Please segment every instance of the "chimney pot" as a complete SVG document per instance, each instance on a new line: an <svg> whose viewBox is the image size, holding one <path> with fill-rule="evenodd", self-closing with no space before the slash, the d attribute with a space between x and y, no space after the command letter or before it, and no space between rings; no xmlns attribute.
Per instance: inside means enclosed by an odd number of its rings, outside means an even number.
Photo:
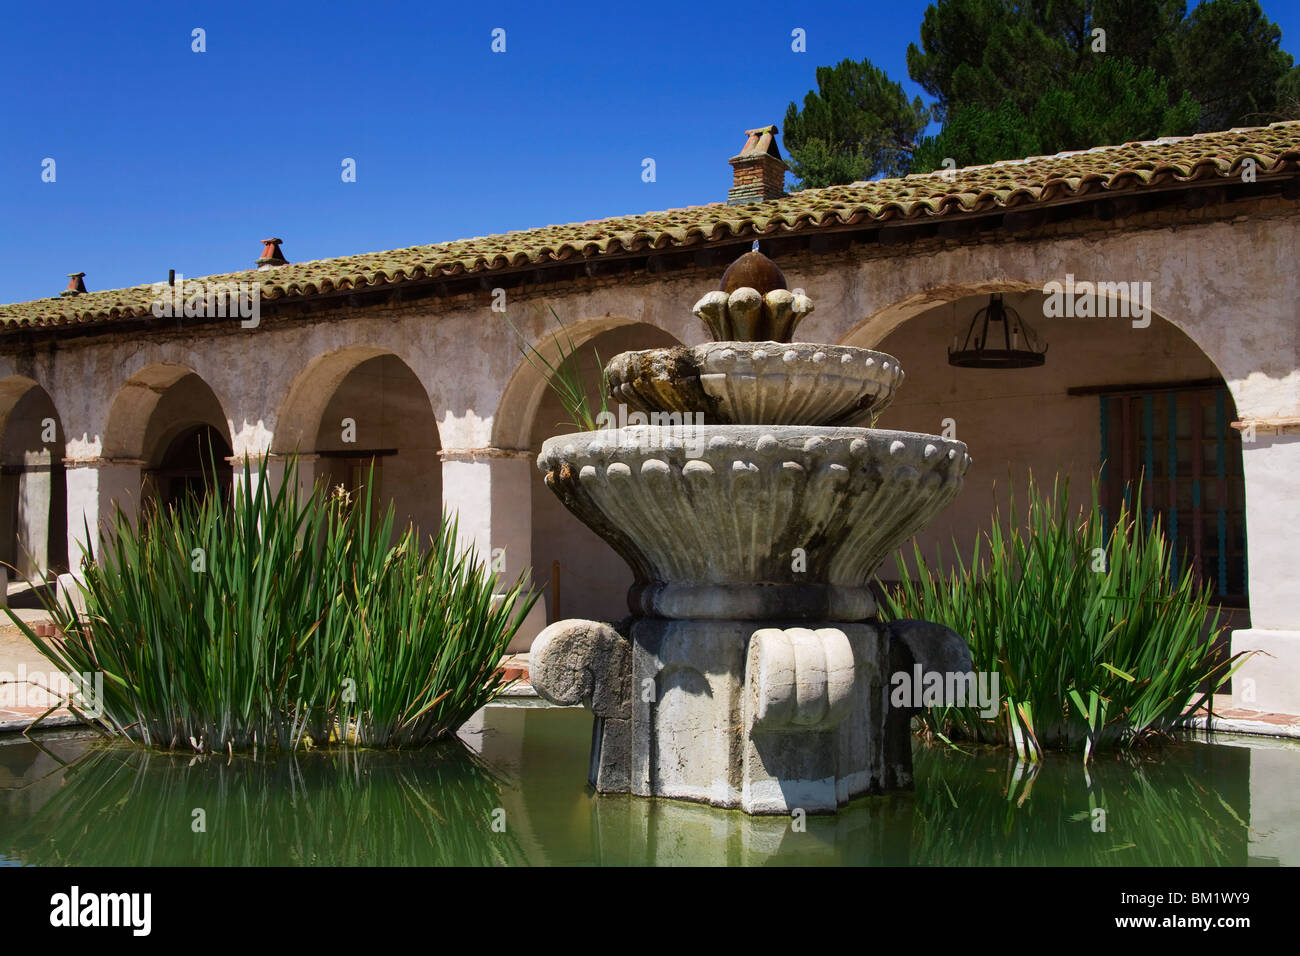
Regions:
<svg viewBox="0 0 1300 956"><path fill-rule="evenodd" d="M747 141L741 153L729 160L733 168L733 185L728 194L728 204L740 204L778 199L784 196L784 176L788 166L780 155L775 138L779 131L776 125L746 130Z"/></svg>
<svg viewBox="0 0 1300 956"><path fill-rule="evenodd" d="M63 297L67 297L85 294L87 290L83 281L85 274L84 272L68 273L69 282L65 290L59 294Z"/></svg>
<svg viewBox="0 0 1300 956"><path fill-rule="evenodd" d="M257 261L258 269L267 269L289 264L280 249L283 240L279 238L271 238L262 240L264 246L261 257Z"/></svg>

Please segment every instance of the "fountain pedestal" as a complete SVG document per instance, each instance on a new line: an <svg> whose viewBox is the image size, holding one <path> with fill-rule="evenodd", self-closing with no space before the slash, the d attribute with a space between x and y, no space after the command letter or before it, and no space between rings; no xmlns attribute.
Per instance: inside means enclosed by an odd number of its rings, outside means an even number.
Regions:
<svg viewBox="0 0 1300 956"><path fill-rule="evenodd" d="M969 651L957 634L922 622L878 623L869 583L883 559L956 496L970 461L963 443L933 436L849 426L876 415L903 377L894 358L869 350L766 341L725 341L695 348L620 354L605 370L610 396L632 403L650 423L550 438L538 459L548 486L576 516L608 541L635 572L628 602L634 616L620 630L600 622L570 619L547 626L531 647L531 681L541 695L555 703L586 705L595 714L590 781L597 790L690 800L754 813L829 812L859 795L911 787L910 707L890 707L890 675L916 665L970 671ZM726 287L703 298L695 311L713 328L791 331L812 302L779 288ZM748 275L769 278L776 267L761 256ZM710 424L684 424L682 413L705 414Z"/></svg>
<svg viewBox="0 0 1300 956"><path fill-rule="evenodd" d="M861 795L911 787L910 708L890 708L888 676L910 671L915 658L903 640L924 637L925 622L859 623L813 629L752 622L643 620L634 621L627 637L599 621L565 620L545 628L533 645L532 678L536 687L555 703L587 706L595 716L589 781L597 791L684 799L754 813L829 812ZM923 653L930 663L950 657L959 671L969 671L969 651L956 635L946 629L932 633Z"/></svg>

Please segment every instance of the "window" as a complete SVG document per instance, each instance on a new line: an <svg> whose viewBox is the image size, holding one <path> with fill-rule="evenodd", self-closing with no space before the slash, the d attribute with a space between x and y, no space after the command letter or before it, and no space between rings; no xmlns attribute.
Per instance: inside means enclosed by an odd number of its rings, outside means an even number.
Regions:
<svg viewBox="0 0 1300 956"><path fill-rule="evenodd" d="M159 500L164 507L173 508L188 498L199 500L215 490L228 502L233 478L232 451L221 432L211 425L204 424L187 428L170 442L156 466L145 471L152 480Z"/></svg>
<svg viewBox="0 0 1300 956"><path fill-rule="evenodd" d="M1230 427L1234 404L1224 384L1197 382L1183 385L1126 387L1105 390L1100 396L1102 506L1106 515L1114 515L1141 480L1140 514L1149 527L1157 514L1173 547L1175 575L1181 575L1190 563L1221 605L1245 607L1247 603L1247 569L1244 483L1240 434Z"/></svg>

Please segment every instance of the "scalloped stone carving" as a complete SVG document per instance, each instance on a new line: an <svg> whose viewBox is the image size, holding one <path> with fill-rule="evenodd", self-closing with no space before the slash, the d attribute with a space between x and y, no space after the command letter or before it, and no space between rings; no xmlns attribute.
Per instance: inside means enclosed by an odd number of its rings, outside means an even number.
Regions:
<svg viewBox="0 0 1300 956"><path fill-rule="evenodd" d="M730 291L712 291L696 302L693 312L708 328L714 339L719 342L735 340L749 342L773 339L781 343L789 343L796 327L814 308L811 299L800 290L791 292L782 287L764 292L751 287L743 286Z"/></svg>

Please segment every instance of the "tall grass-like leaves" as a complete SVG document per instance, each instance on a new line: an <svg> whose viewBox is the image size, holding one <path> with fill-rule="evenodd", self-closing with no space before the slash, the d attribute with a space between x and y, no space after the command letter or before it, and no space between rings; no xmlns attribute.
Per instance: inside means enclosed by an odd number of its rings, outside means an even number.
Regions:
<svg viewBox="0 0 1300 956"><path fill-rule="evenodd" d="M424 742L452 731L500 692L505 682L497 663L537 597L526 596L522 577L501 597L494 594L493 575L473 551L459 551L456 521L444 519L430 550L420 553L410 529L385 559L385 566L374 578L367 600L360 603L352 649L353 670L359 675L357 742L374 746L400 746Z"/></svg>
<svg viewBox="0 0 1300 956"><path fill-rule="evenodd" d="M1147 528L1126 502L1107 531L1102 519L1097 480L1093 480L1091 508L1070 509L1068 482L1055 481L1050 494L1043 494L1031 476L1023 522L1012 496L1006 523L996 512L988 529L978 536L967 560L954 542L954 564L947 573L928 563L914 543L911 564L900 561L900 583L885 589L881 615L890 618L914 617L945 624L969 640L975 670L999 673L1002 708L996 717L984 718L973 708L934 708L920 715L925 729L932 734L1011 745L1022 758L1035 759L1041 748L1083 750L1086 760L1100 748L1123 746L1170 729L1225 682L1245 658L1242 654L1220 660L1212 644L1220 631L1218 610L1211 612L1209 590L1188 567L1176 578L1170 573L1170 546L1157 519Z"/></svg>
<svg viewBox="0 0 1300 956"><path fill-rule="evenodd" d="M571 421L565 423L583 431L597 430L599 415L608 412L607 398L602 387L596 389L600 397L600 410L593 410L587 381L579 369L578 348L552 306L550 311L560 330L551 335L559 356L558 362L553 363L529 342L511 320L506 317L520 342L520 351L556 394ZM594 353L598 376L603 366L598 353Z"/></svg>
<svg viewBox="0 0 1300 956"><path fill-rule="evenodd" d="M362 742L415 744L449 733L501 688L496 664L535 599L520 580L494 605L495 578L456 546L456 525L444 517L431 549L423 552L411 528L392 545L392 506L381 520L373 520L369 490L356 506L319 488L301 495L293 462L273 491L263 461L254 475L246 464L242 484L228 499L215 493L168 508L149 507L135 523L118 511L106 533L97 560L83 562L85 612L70 601L45 603L59 633L43 639L10 611L9 617L56 667L67 673L103 672L102 728L158 748L205 752L264 747L290 749L347 738L355 727Z"/></svg>

